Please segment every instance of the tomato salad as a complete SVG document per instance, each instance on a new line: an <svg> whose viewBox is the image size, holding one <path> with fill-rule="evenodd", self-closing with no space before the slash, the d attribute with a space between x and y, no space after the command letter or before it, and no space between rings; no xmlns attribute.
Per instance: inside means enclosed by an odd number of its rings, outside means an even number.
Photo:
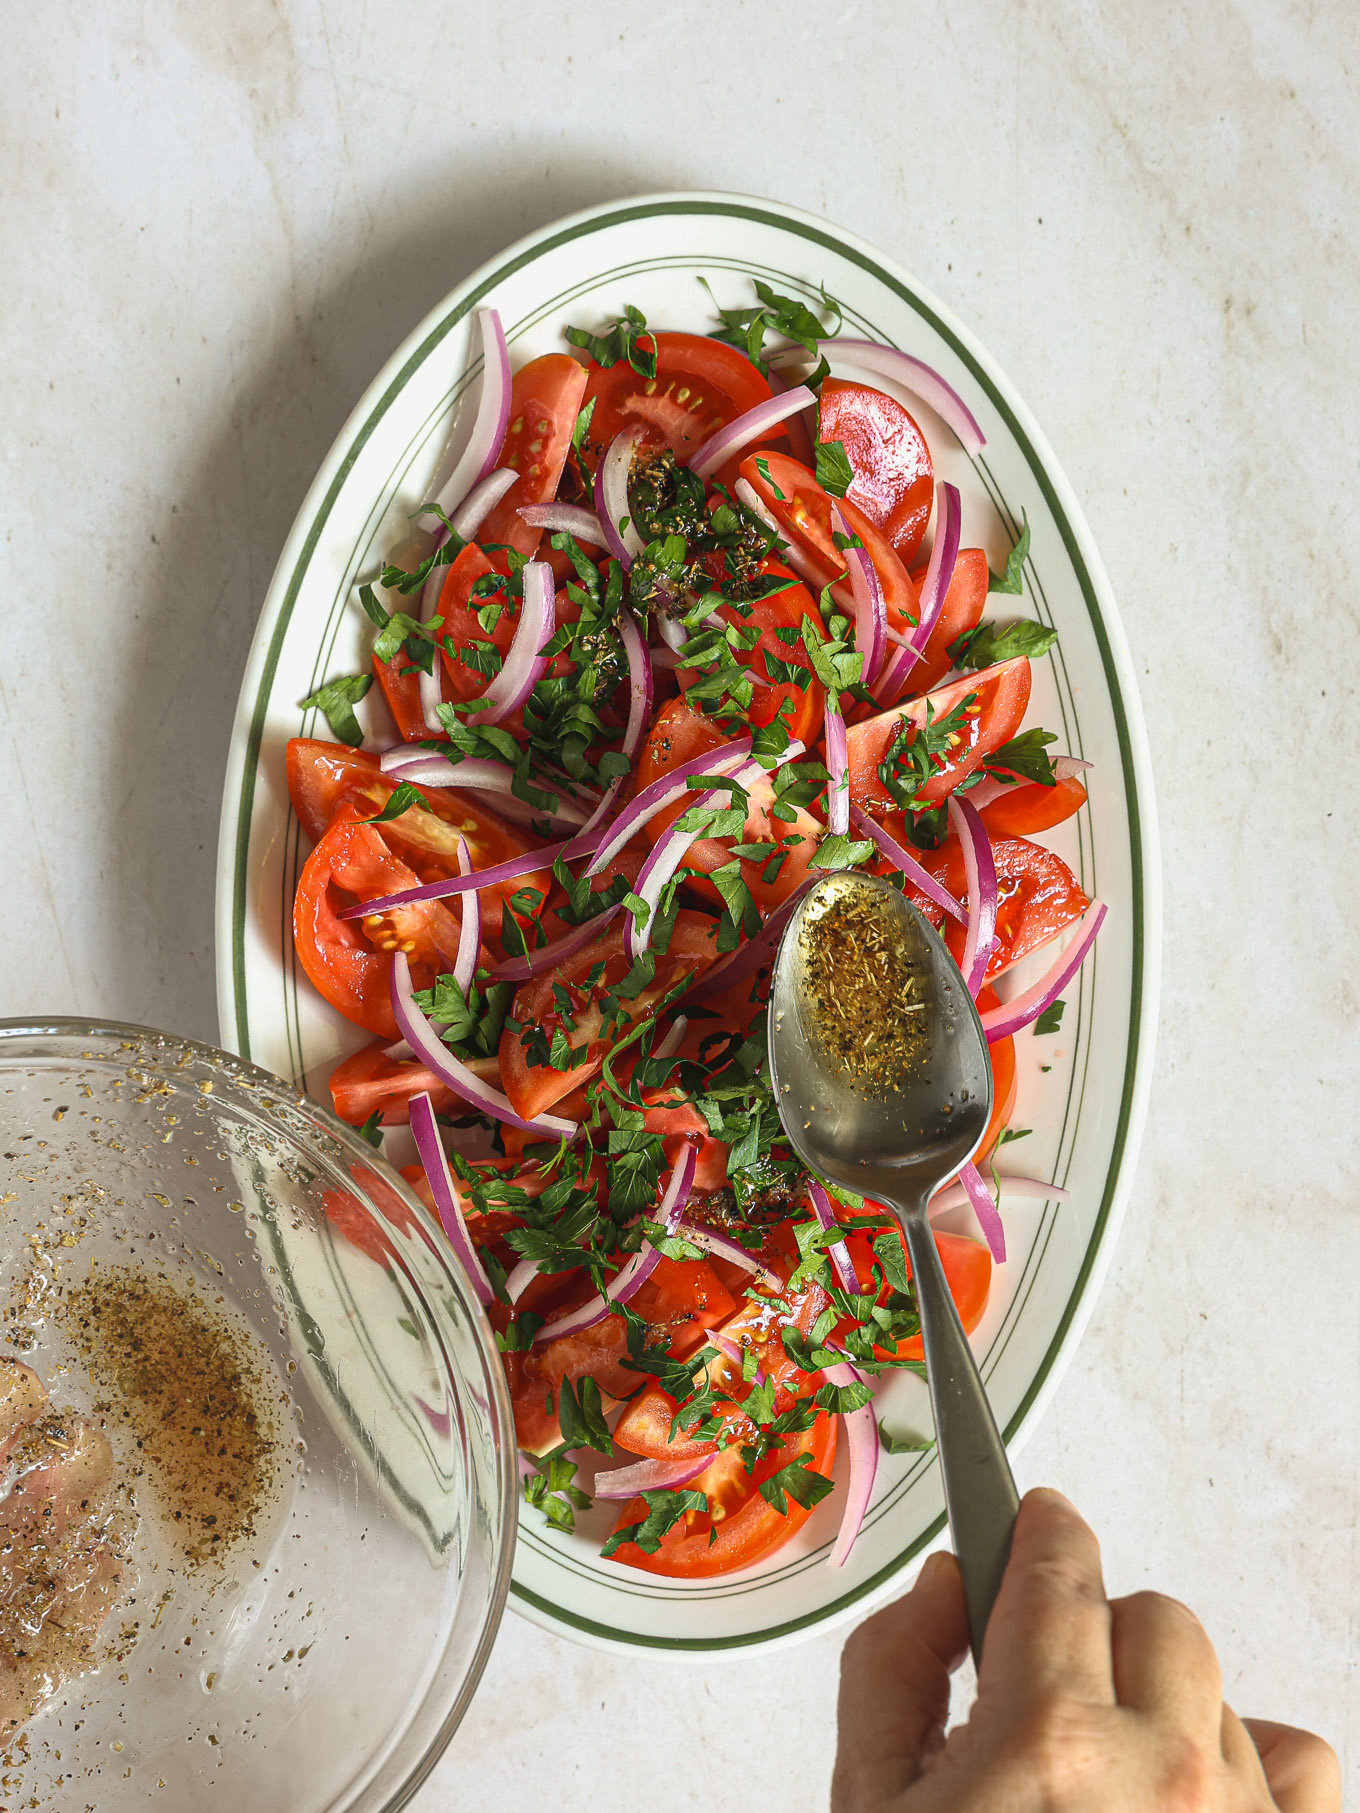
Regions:
<svg viewBox="0 0 1360 1813"><path fill-rule="evenodd" d="M496 312L476 316L485 362L470 441L440 496L418 514L439 526L425 559L385 569L358 597L375 629L371 672L337 678L311 696L335 738L288 745L288 790L312 849L296 889L296 955L318 992L366 1035L330 1078L336 1112L374 1142L408 1122L421 1161L405 1173L440 1221L494 1327L511 1391L527 1499L563 1530L595 1499L618 1507L603 1554L617 1563L680 1579L743 1569L788 1541L830 1491L838 1440L848 1449L849 1492L831 1563L845 1561L867 1506L880 1445L872 1381L922 1355L909 1256L891 1214L807 1174L785 1140L767 1076L764 1005L773 952L790 907L820 872L862 865L890 878L944 931L988 1028L996 1104L981 1152L935 1200L974 1207L984 1239L935 1234L964 1329L976 1328L1005 1249L992 1152L1006 1136L1015 1093L1014 1033L1033 1022L1048 1032L1102 918L1061 858L1033 839L1083 806L1082 763L1049 758L1050 732L1024 727L1034 661L1055 639L1033 621L983 618L990 593L1020 593L1027 527L1000 575L964 538L959 491L939 477L922 426L889 390L830 375L828 355L921 400L971 454L983 438L964 402L934 371L894 349L837 338L810 307L758 285L756 305L725 310L713 336L653 330L635 309L513 373ZM996 980L1075 927L1036 985L1003 1004ZM381 700L396 733L366 735L359 716ZM1039 1180L1000 1180L1033 1194L1063 1194Z"/></svg>

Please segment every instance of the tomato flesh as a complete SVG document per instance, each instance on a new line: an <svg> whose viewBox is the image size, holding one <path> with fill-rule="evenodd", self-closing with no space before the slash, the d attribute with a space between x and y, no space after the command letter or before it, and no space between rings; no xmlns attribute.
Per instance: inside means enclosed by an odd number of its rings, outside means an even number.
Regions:
<svg viewBox="0 0 1360 1813"><path fill-rule="evenodd" d="M981 1320L988 1298L994 1265L988 1247L968 1237L931 1230L950 1291L966 1334L971 1334ZM845 1242L862 1292L872 1289L875 1276L872 1242L869 1233L850 1232ZM922 1359L923 1353L922 1337L918 1333L887 1347L874 1346L875 1355L881 1359ZM913 1274L905 1237L899 1228L894 1228L901 1246L902 1263L909 1280ZM887 1303L894 1287L885 1281L880 1287L877 1301ZM892 1219L891 1212L878 1204L866 1201L866 1210L882 1209L885 1218Z"/></svg>
<svg viewBox="0 0 1360 1813"><path fill-rule="evenodd" d="M895 811L896 805L876 771L893 745L904 722L919 728L926 720L929 705L932 722L939 721L975 694L956 733L957 745L934 758L932 778L915 795L928 807L936 806L991 753L1017 734L1031 694L1029 660L1018 657L950 683L942 689L847 727L847 749L851 802L872 812Z"/></svg>
<svg viewBox="0 0 1360 1813"><path fill-rule="evenodd" d="M1065 862L1055 852L1022 838L1000 838L991 840L998 884L997 941L984 974L989 982L1043 946L1082 917L1091 904ZM966 897L966 879L962 851L956 839L950 837L936 850L915 852L924 867L960 900ZM962 955L965 929L951 918L943 934L956 962ZM911 888L908 896L938 924L941 910Z"/></svg>
<svg viewBox="0 0 1360 1813"><path fill-rule="evenodd" d="M582 366L568 354L547 354L523 366L514 376L506 436L495 465L512 468L521 475L481 525L477 538L484 546L507 545L529 558L536 553L543 531L529 527L517 513L524 506L554 499L570 447L573 429L585 394L587 378Z"/></svg>
<svg viewBox="0 0 1360 1813"><path fill-rule="evenodd" d="M925 437L904 406L873 387L828 377L821 386L818 422L821 442L841 442L856 476L846 495L881 530L903 562L909 562L922 541L929 518L934 494L933 466Z"/></svg>
<svg viewBox="0 0 1360 1813"><path fill-rule="evenodd" d="M624 427L642 427L642 445L667 446L682 463L718 429L771 396L770 386L749 359L736 349L703 336L661 331L654 336L657 356L657 375L652 380L635 371L624 359L607 368L591 364L585 396L595 404L584 452L592 468Z"/></svg>

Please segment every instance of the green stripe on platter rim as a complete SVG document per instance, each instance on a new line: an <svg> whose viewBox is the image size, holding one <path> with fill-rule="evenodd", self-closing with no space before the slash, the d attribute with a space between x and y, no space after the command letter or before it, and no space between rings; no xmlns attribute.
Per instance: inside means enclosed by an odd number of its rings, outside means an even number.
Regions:
<svg viewBox="0 0 1360 1813"><path fill-rule="evenodd" d="M1128 823L1132 905L1130 1014L1121 1097L1104 1189L1085 1254L1054 1336L1005 1432L1009 1441L1023 1423L1049 1376L1081 1303L1103 1242L1127 1148L1140 1058L1146 969L1143 816L1128 720L1108 631L1087 563L1048 471L1006 397L971 349L911 286L864 251L817 224L733 197L657 199L594 213L520 246L509 258L472 281L458 302L431 329L387 386L350 443L310 523L273 626L248 727L235 826L232 909L232 979L237 1047L248 1058L249 1038L244 946L251 817L265 720L280 653L308 564L346 479L377 424L434 347L498 283L561 245L634 221L669 216L721 216L748 220L821 246L865 271L917 314L951 348L987 396L1021 452L1058 530L1083 596L1105 677L1118 741ZM511 1592L550 1618L615 1644L678 1650L715 1650L768 1642L833 1619L903 1570L943 1529L940 1517L907 1550L840 1599L779 1626L725 1637L667 1638L623 1631L565 1610L515 1581Z"/></svg>

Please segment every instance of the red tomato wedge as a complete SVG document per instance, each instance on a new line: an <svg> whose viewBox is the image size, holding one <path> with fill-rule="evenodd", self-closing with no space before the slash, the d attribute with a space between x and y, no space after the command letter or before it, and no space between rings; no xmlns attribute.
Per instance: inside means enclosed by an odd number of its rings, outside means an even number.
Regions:
<svg viewBox="0 0 1360 1813"><path fill-rule="evenodd" d="M971 1334L983 1317L990 1289L993 1262L987 1246L964 1236L931 1230L951 1294L966 1333ZM862 1291L870 1290L875 1275L872 1242L869 1233L853 1232L846 1236L846 1245ZM882 1359L919 1359L923 1357L922 1337L918 1334L906 1338L890 1347L875 1347L875 1354ZM895 1228L907 1277L912 1278L912 1268L903 1233ZM878 1292L878 1302L887 1303L893 1287L885 1281ZM872 1202L866 1201L867 1210L881 1210L891 1220L891 1212Z"/></svg>
<svg viewBox="0 0 1360 1813"><path fill-rule="evenodd" d="M496 462L498 467L511 467L521 475L487 517L477 535L482 546L507 545L526 556L534 556L543 532L527 526L517 512L521 507L554 499L570 447L572 434L586 389L586 373L575 359L566 354L547 354L522 367L514 376L506 438Z"/></svg>
<svg viewBox="0 0 1360 1813"><path fill-rule="evenodd" d="M1022 837L1051 828L1074 814L1087 799L1086 787L1077 779L1069 775L1050 787L1034 782L1021 782L980 810L980 817L990 837Z"/></svg>
<svg viewBox="0 0 1360 1813"><path fill-rule="evenodd" d="M371 925L368 920L340 920L338 908L418 886L420 878L393 855L376 827L360 823L353 806L342 801L331 824L304 865L294 904L293 931L299 961L318 992L345 1016L372 1033L394 1040L398 1035L388 993L393 950L406 949L416 987L429 987L437 973L451 968L457 953L458 921L439 901L426 901L388 910Z"/></svg>
<svg viewBox="0 0 1360 1813"><path fill-rule="evenodd" d="M902 560L909 563L922 541L931 511L934 490L933 465L926 441L914 419L901 404L874 387L828 377L821 386L818 422L819 441L842 443L856 477L845 495L882 531Z"/></svg>
<svg viewBox="0 0 1360 1813"><path fill-rule="evenodd" d="M907 688L914 694L926 692L937 686L953 665L948 646L981 620L988 595L990 576L984 551L967 547L959 551L936 625L928 638L924 652L907 677Z"/></svg>
<svg viewBox="0 0 1360 1813"><path fill-rule="evenodd" d="M837 1440L836 1419L822 1412L808 1431L787 1437L759 1462L748 1477L738 1449L725 1450L688 1488L706 1493L712 1512L690 1512L662 1538L658 1552L649 1555L632 1543L621 1544L611 1559L653 1574L682 1578L704 1578L750 1566L799 1531L811 1513L790 1497L782 1513L760 1493L760 1484L806 1453L813 1471L829 1479L834 1465ZM624 1505L614 1526L618 1531L645 1518L648 1506L637 1498Z"/></svg>
<svg viewBox="0 0 1360 1813"><path fill-rule="evenodd" d="M417 1062L392 1059L386 1055L388 1047L381 1040L352 1053L331 1072L329 1085L336 1117L354 1126L362 1126L374 1112L380 1113L382 1126L406 1124L409 1119L409 1103L414 1094L429 1093L435 1113L465 1114L468 1106L432 1072ZM497 1058L463 1060L473 1072L492 1085L499 1088L499 1064Z"/></svg>
<svg viewBox="0 0 1360 1813"><path fill-rule="evenodd" d="M809 743L820 733L825 703L825 689L812 677L809 659L801 638L791 644L778 633L797 634L805 617L810 619L817 634L824 635L820 613L811 594L790 569L772 558L761 562L760 574L793 581L787 591L737 607L723 604L716 613L719 619L743 631L759 630L759 639L749 648L734 648L737 661L768 683L757 687L751 707L751 720L762 725L771 723L786 699L793 709L787 720L790 737ZM772 680L771 663L782 663L809 675L805 688L796 681ZM695 682L694 670L681 668L676 676L682 691Z"/></svg>
<svg viewBox="0 0 1360 1813"><path fill-rule="evenodd" d="M740 470L780 526L783 533L814 565L821 584L833 583L846 573L845 557L832 538L831 498L811 471L786 455L772 452L749 455L741 461ZM848 498L837 501L848 528L861 539L882 586L889 625L901 632L917 622L918 589L889 541L868 517Z"/></svg>
<svg viewBox="0 0 1360 1813"><path fill-rule="evenodd" d="M626 977L631 967L623 955L623 924L614 920L588 945L554 969L522 985L514 996L510 1016L527 1035L540 1034L543 1046L560 1030L572 1049L586 1054L574 1067L558 1070L547 1062L531 1063L531 1055L543 1055L507 1024L500 1046L502 1084L516 1112L527 1120L543 1112L593 1076L611 1048L635 1021L646 1017L683 977L698 978L716 958L716 922L699 912L679 912L667 952L656 956L655 977L633 1000L619 999L623 1020L612 1035L600 1036L603 1021L602 996ZM575 1028L566 1028L556 989L566 990ZM591 975L602 964L602 973L592 982Z"/></svg>
<svg viewBox="0 0 1360 1813"><path fill-rule="evenodd" d="M928 705L936 723L974 695L956 732L957 744L934 758L932 779L921 787L917 796L928 806L938 805L986 756L1011 739L1018 730L1029 702L1030 670L1027 658L1019 657L959 679L934 692L850 726L846 733L851 802L873 812L893 811L898 808L876 772L896 740L903 722L919 727L926 721Z"/></svg>
<svg viewBox="0 0 1360 1813"><path fill-rule="evenodd" d="M703 336L662 331L654 336L658 369L654 380L637 373L624 359L607 368L590 364L585 399L595 403L584 452L591 468L625 427L642 426L644 445L668 446L682 463L719 428L771 397L770 385L739 350ZM782 430L775 429L773 438L782 438Z"/></svg>
<svg viewBox="0 0 1360 1813"><path fill-rule="evenodd" d="M997 943L986 969L986 980L991 980L1046 944L1085 914L1090 903L1065 862L1055 852L1022 838L999 838L991 840L998 881ZM967 893L962 850L951 836L936 851L916 851L920 863L961 901ZM951 919L943 935L956 960L963 954L964 928ZM909 889L909 897L938 924L941 911L924 897Z"/></svg>

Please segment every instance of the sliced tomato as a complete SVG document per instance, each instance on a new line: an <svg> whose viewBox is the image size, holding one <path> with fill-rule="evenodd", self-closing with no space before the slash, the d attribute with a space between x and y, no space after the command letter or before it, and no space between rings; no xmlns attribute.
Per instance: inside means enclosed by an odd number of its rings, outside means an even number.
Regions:
<svg viewBox="0 0 1360 1813"><path fill-rule="evenodd" d="M986 979L990 981L1043 946L1084 915L1090 903L1065 862L1049 849L1021 838L998 838L991 840L998 882L997 942L987 966ZM951 836L937 850L915 852L924 866L962 901L967 894L962 850ZM956 960L963 954L964 928L951 919L943 935ZM909 890L909 897L938 924L941 912L926 897Z"/></svg>
<svg viewBox="0 0 1360 1813"><path fill-rule="evenodd" d="M1087 799L1086 787L1076 778L1069 775L1050 787L1034 782L1022 782L1009 789L979 811L981 819L991 837L1020 837L1051 828L1074 814Z"/></svg>
<svg viewBox="0 0 1360 1813"><path fill-rule="evenodd" d="M924 653L908 674L906 683L913 695L935 688L953 666L948 646L981 620L987 600L990 577L985 554L981 549L971 548L959 551L938 619L927 641Z"/></svg>
<svg viewBox="0 0 1360 1813"><path fill-rule="evenodd" d="M390 909L370 924L369 919L341 920L339 908L419 886L420 877L394 856L375 827L361 823L352 805L342 800L331 823L304 866L295 899L293 921L295 947L306 974L321 995L348 1018L375 1034L395 1040L397 1031L388 993L393 951L401 947L407 953L416 987L429 987L437 973L451 969L457 953L458 921L439 901L424 901Z"/></svg>
<svg viewBox="0 0 1360 1813"><path fill-rule="evenodd" d="M589 1376L611 1397L634 1391L643 1376L624 1365L627 1353L625 1317L616 1313L577 1333L540 1342L525 1352L504 1355L519 1447L542 1454L561 1441L557 1410L561 1381ZM684 1352L702 1338L702 1329L730 1316L734 1300L706 1261L671 1262L663 1257L630 1300L630 1307L666 1336L668 1350ZM594 1290L583 1271L578 1284L553 1305L555 1313L577 1306ZM527 1290L518 1307L544 1313L545 1303L530 1299Z"/></svg>
<svg viewBox="0 0 1360 1813"><path fill-rule="evenodd" d="M934 723L975 695L972 703L966 706L956 745L935 758L935 774L918 795L929 806L938 805L987 755L1015 736L1023 719L1030 695L1030 668L1027 658L1018 657L952 682L932 693L850 726L846 733L851 802L872 812L896 809L877 772L906 721L918 727L926 721L928 706Z"/></svg>
<svg viewBox="0 0 1360 1813"><path fill-rule="evenodd" d="M812 562L820 584L837 583L846 572L845 556L833 541L831 498L808 468L783 453L748 454L739 469L780 525L785 536ZM848 498L837 500L848 529L860 537L882 586L889 625L900 632L917 622L918 589L885 534ZM837 597L849 597L848 580L838 586Z"/></svg>
<svg viewBox="0 0 1360 1813"><path fill-rule="evenodd" d="M742 859L742 874L762 915L785 900L802 883L824 827L802 809L791 822L775 819L769 814L774 798L772 782L762 777L747 784L749 811L741 840L706 838L691 845L685 857L685 867L707 874L731 861L731 845L737 841L780 846L775 856ZM638 759L635 788L638 793L662 774L730 741L708 718L678 698L665 701ZM677 817L694 803L693 795L657 812L644 828L643 835L654 844ZM706 881L692 880L686 884L707 899L721 900L716 888Z"/></svg>
<svg viewBox="0 0 1360 1813"><path fill-rule="evenodd" d="M820 612L810 592L796 578L791 569L771 558L760 563L759 574L792 581L789 590L739 606L724 604L716 613L719 619L742 631L758 630L759 638L750 648L738 647L732 650L740 664L751 669L759 677L751 708L752 720L762 725L772 722L785 700L792 709L787 721L790 736L809 745L819 736L825 707L825 689L815 680L800 632L804 617L810 619L818 636L823 634ZM796 681L771 681L771 662L796 668L809 677L805 686ZM682 691L695 683L695 670L681 668L676 676Z"/></svg>
<svg viewBox="0 0 1360 1813"><path fill-rule="evenodd" d="M555 497L586 388L587 374L576 360L566 354L547 354L524 365L514 376L506 437L495 464L513 468L521 475L481 525L477 538L485 546L505 544L530 557L536 553L543 531L529 527L517 513L522 506L550 501Z"/></svg>
<svg viewBox="0 0 1360 1813"><path fill-rule="evenodd" d="M489 682L488 676L461 659L461 652L476 643L490 642L502 659L508 653L518 619L518 606L513 613L504 594L497 599L471 599L473 587L482 579L504 574L505 569L491 560L478 545L469 542L450 566L440 595L439 612L444 624L440 633L444 674L443 685L444 695L462 702L482 695ZM489 631L481 624L476 612L489 602L503 607Z"/></svg>
<svg viewBox="0 0 1360 1813"><path fill-rule="evenodd" d="M993 1263L988 1247L968 1237L931 1230L950 1291L966 1334L971 1334L981 1320L989 1294ZM872 1288L875 1275L871 1235L854 1231L846 1236L846 1243L862 1292ZM919 1359L923 1357L922 1337L917 1333L889 1347L874 1347L880 1359ZM902 1261L909 1280L913 1272L904 1234L894 1226L901 1247ZM878 1301L886 1304L894 1288L885 1281L878 1292ZM891 1211L866 1200L866 1209L881 1210L891 1221Z"/></svg>
<svg viewBox="0 0 1360 1813"><path fill-rule="evenodd" d="M689 1513L662 1538L658 1552L649 1555L632 1543L621 1544L612 1557L616 1562L675 1579L708 1577L746 1567L774 1552L800 1530L811 1513L789 1497L783 1514L760 1493L760 1484L805 1454L815 1472L830 1478L834 1464L837 1440L836 1418L822 1412L808 1431L787 1437L758 1462L752 1474L747 1475L738 1448L725 1450L688 1488L706 1493L710 1510ZM622 1508L614 1528L621 1529L645 1519L648 1507L643 1499L634 1499Z"/></svg>
<svg viewBox="0 0 1360 1813"><path fill-rule="evenodd" d="M657 375L652 380L638 373L623 359L607 369L591 363L585 395L595 403L584 453L591 468L625 427L642 426L644 445L668 446L682 462L718 429L771 396L770 386L749 359L735 348L702 336L671 332L656 333ZM782 430L775 429L771 438L782 438Z"/></svg>
<svg viewBox="0 0 1360 1813"><path fill-rule="evenodd" d="M1009 1124L1014 1109L1017 1092L1017 1081L1014 1037L1007 1037L988 1044L988 1054L993 1080L993 1110L973 1162L980 1163L991 1154L1003 1129ZM985 985L978 991L977 1002L980 1013L1000 1005L999 998L993 989Z"/></svg>
<svg viewBox="0 0 1360 1813"><path fill-rule="evenodd" d="M426 723L420 699L418 670L408 664L404 653L399 652L394 661L388 663L373 657L373 669L402 741L413 742L433 735Z"/></svg>
<svg viewBox="0 0 1360 1813"><path fill-rule="evenodd" d="M905 407L874 387L827 377L821 387L817 430L821 442L841 442L856 476L846 495L882 531L903 561L909 563L924 536L934 495L933 465L925 437Z"/></svg>
<svg viewBox="0 0 1360 1813"><path fill-rule="evenodd" d="M395 785L382 776L377 756L337 743L318 739L294 738L287 743L285 757L286 782L293 810L310 842L318 841L333 817L338 804L352 787L373 785L387 788L388 795Z"/></svg>
<svg viewBox="0 0 1360 1813"><path fill-rule="evenodd" d="M429 1093L435 1112L461 1115L472 1111L437 1075L417 1062L387 1057L388 1046L381 1040L352 1053L332 1071L329 1083L336 1116L351 1125L362 1126L376 1111L385 1127L409 1122L409 1102L416 1093ZM464 1060L469 1070L499 1089L499 1061L494 1058Z"/></svg>
<svg viewBox="0 0 1360 1813"><path fill-rule="evenodd" d="M500 1063L504 1089L517 1113L527 1119L543 1112L594 1075L613 1044L633 1022L646 1017L664 995L687 975L697 979L716 958L717 922L698 912L680 911L666 953L657 955L654 979L633 999L619 1002L625 1017L618 1029L600 1037L603 1020L601 997L626 977L631 966L623 954L623 923L615 919L588 945L552 970L522 985L514 997L510 1017L525 1031L540 1031L548 1041L559 1028L574 1051L585 1051L584 1060L560 1072L547 1063L530 1064L524 1038L507 1024L500 1043ZM572 1003L573 1029L565 1026L557 989L565 990ZM600 964L604 971L592 982L590 977Z"/></svg>

